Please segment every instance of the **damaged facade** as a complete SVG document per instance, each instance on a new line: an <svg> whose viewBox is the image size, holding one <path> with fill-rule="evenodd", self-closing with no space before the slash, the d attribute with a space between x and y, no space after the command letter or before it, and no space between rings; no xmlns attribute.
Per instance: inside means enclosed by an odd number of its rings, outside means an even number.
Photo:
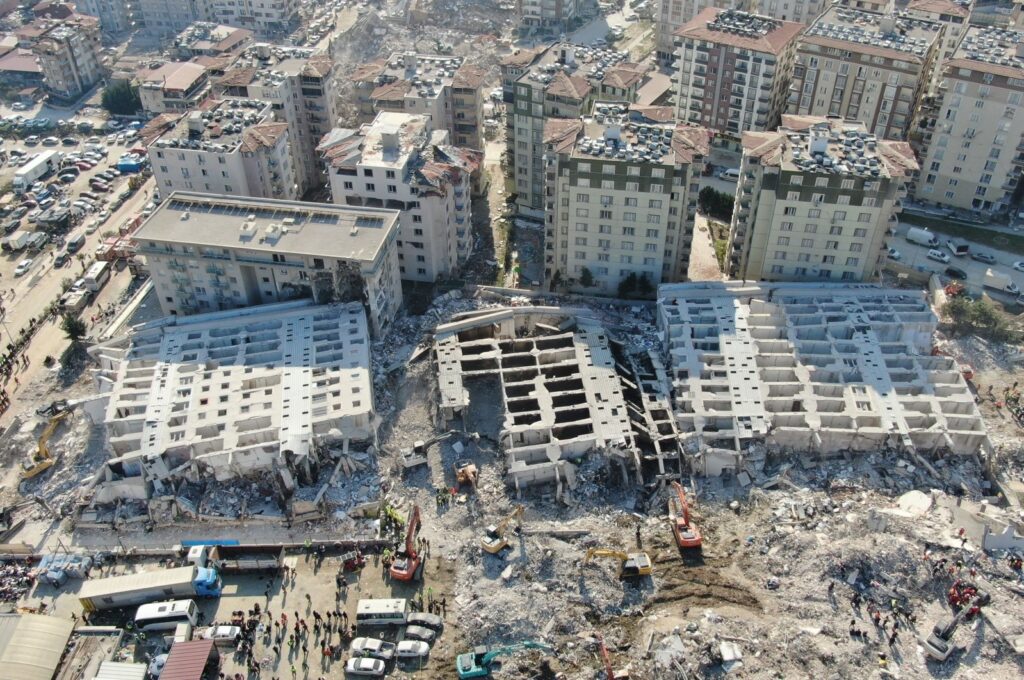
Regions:
<svg viewBox="0 0 1024 680"><path fill-rule="evenodd" d="M669 358L677 421L685 450L695 456L695 471L709 475L741 471L745 452L754 447L785 452L808 452L824 456L891 448L914 456L942 454L970 455L987 443L986 431L972 394L952 357L931 355L931 339L938 323L921 291L882 289L871 285L721 283L664 285L659 290L659 323Z"/></svg>
<svg viewBox="0 0 1024 680"><path fill-rule="evenodd" d="M179 480L229 480L272 470L287 480L313 480L322 461L321 446L333 442L374 443L378 424L373 405L368 328L365 314L360 304L316 306L305 300L242 310L160 319L138 327L130 334L89 348L100 368L95 375L100 393L109 395L105 420L111 457L99 475L93 499L101 503L127 499L142 500L169 493Z"/></svg>
<svg viewBox="0 0 1024 680"><path fill-rule="evenodd" d="M534 484L554 484L557 495L565 501L576 483L576 465L591 451L605 455L623 481L645 483L679 476L680 458L665 391L654 383L665 380L656 357L627 357L622 345L610 339L606 330L584 312L548 307L516 307L470 313L435 329L435 345L442 420L451 427L468 427L471 381L499 378L504 417L499 437L507 462L507 481L520 492ZM668 442L658 432L668 427ZM634 436L639 430L643 431L639 445Z"/></svg>

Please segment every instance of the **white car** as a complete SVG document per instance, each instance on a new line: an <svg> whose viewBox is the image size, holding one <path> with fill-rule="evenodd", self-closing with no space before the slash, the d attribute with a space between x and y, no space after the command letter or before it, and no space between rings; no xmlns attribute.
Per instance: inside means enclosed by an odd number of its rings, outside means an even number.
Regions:
<svg viewBox="0 0 1024 680"><path fill-rule="evenodd" d="M379 677L384 675L385 669L385 663L379 659L365 658L350 658L346 664L345 669L346 674Z"/></svg>
<svg viewBox="0 0 1024 680"><path fill-rule="evenodd" d="M1024 261L1018 261L1013 263L1012 268L1015 270L1019 271L1024 272Z"/></svg>
<svg viewBox="0 0 1024 680"><path fill-rule="evenodd" d="M17 266L14 273L14 276L18 277L22 276L27 273L33 264L33 259L29 258L21 261Z"/></svg>
<svg viewBox="0 0 1024 680"><path fill-rule="evenodd" d="M427 656L430 651L430 647L426 642L410 640L403 640L397 644L396 653L397 658L419 658Z"/></svg>
<svg viewBox="0 0 1024 680"><path fill-rule="evenodd" d="M949 254L943 251L935 249L930 249L927 254L927 258L933 260L940 262L944 264L948 264L951 258Z"/></svg>
<svg viewBox="0 0 1024 680"><path fill-rule="evenodd" d="M97 215L97 219L101 222L106 221L110 217L111 213L109 209L104 209Z"/></svg>
<svg viewBox="0 0 1024 680"><path fill-rule="evenodd" d="M168 654L161 654L153 658L149 665L148 670L149 675L153 678L158 678L162 672L168 658Z"/></svg>
<svg viewBox="0 0 1024 680"><path fill-rule="evenodd" d="M154 202L150 202L143 208L142 215L146 217L150 216L155 210L156 206Z"/></svg>
<svg viewBox="0 0 1024 680"><path fill-rule="evenodd" d="M422 626L414 625L408 625L405 630L405 638L415 640L420 640L428 643L432 643L436 637L436 632L433 630Z"/></svg>
<svg viewBox="0 0 1024 680"><path fill-rule="evenodd" d="M887 249L887 254L888 258L898 262L902 258L902 254L896 249L891 247Z"/></svg>
<svg viewBox="0 0 1024 680"><path fill-rule="evenodd" d="M220 625L208 628L203 632L202 639L207 640L213 640L216 645L224 645L233 646L241 631L240 626Z"/></svg>
<svg viewBox="0 0 1024 680"><path fill-rule="evenodd" d="M351 654L359 656L368 656L386 661L394 657L396 645L380 639L364 637L354 638L350 646L350 650Z"/></svg>
<svg viewBox="0 0 1024 680"><path fill-rule="evenodd" d="M95 233L98 229L100 225L98 219L93 219L86 223L85 228L86 234L90 234Z"/></svg>

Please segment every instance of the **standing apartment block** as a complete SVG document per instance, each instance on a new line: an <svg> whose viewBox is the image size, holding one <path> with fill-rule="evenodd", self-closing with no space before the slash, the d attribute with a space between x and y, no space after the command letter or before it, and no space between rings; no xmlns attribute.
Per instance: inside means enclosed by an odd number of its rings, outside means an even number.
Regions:
<svg viewBox="0 0 1024 680"><path fill-rule="evenodd" d="M577 119L590 112L594 101L631 103L642 85L646 68L625 62L625 55L616 51L563 43L557 43L539 55L514 83L512 103L508 110L507 123L509 127L506 137L508 146L510 169L514 176L519 214L541 220L545 209L544 192L545 179L544 154L545 125L550 118Z"/></svg>
<svg viewBox="0 0 1024 680"><path fill-rule="evenodd" d="M429 118L431 129L447 130L454 144L476 149L483 149L482 131L484 95L482 91L487 72L481 68L464 62L462 57L424 55L408 52L392 54L389 58L377 60L360 66L353 76L356 102L361 120L368 123L380 112L385 111L424 115Z"/></svg>
<svg viewBox="0 0 1024 680"><path fill-rule="evenodd" d="M804 28L802 24L774 19L741 11L707 8L676 32L677 55L676 106L678 120L708 127L737 137L745 131L775 129L784 110L793 67L797 38Z"/></svg>
<svg viewBox="0 0 1024 680"><path fill-rule="evenodd" d="M213 22L250 30L262 37L282 36L294 29L298 21L299 0L134 0L136 12L151 35L167 37L178 34L195 21Z"/></svg>
<svg viewBox="0 0 1024 680"><path fill-rule="evenodd" d="M75 0L74 4L77 11L83 14L99 18L100 29L104 34L113 35L118 35L127 31L132 28L131 16L127 0Z"/></svg>
<svg viewBox="0 0 1024 680"><path fill-rule="evenodd" d="M324 138L319 148L328 168L333 202L340 205L387 208L400 211L397 245L401 279L430 282L455 276L459 267L471 254L473 242L471 211L472 176L482 164L482 152L448 145L448 133L443 130L431 130L426 116L382 111L374 121L358 130L336 128Z"/></svg>
<svg viewBox="0 0 1024 680"><path fill-rule="evenodd" d="M274 121L269 104L248 100L223 100L212 102L202 110L156 118L143 130L142 139L149 142L149 155L157 186L166 194L175 191L196 191L219 194L295 200L299 195L289 147L290 140L287 123Z"/></svg>
<svg viewBox="0 0 1024 680"><path fill-rule="evenodd" d="M677 30L692 20L703 10L710 7L726 9L747 9L752 4L751 0L659 0L655 27L656 33L656 39L655 48L657 61L668 64L675 60L675 40L674 35Z"/></svg>
<svg viewBox="0 0 1024 680"><path fill-rule="evenodd" d="M320 140L333 126L338 117L338 99L335 64L329 56L306 49L257 44L247 49L228 71L214 83L214 92L220 96L246 98L270 103L277 119L288 124L293 165L301 196L314 189L320 188L324 183L316 149Z"/></svg>
<svg viewBox="0 0 1024 680"><path fill-rule="evenodd" d="M32 44L32 50L42 71L44 87L50 95L65 101L75 100L83 95L104 78L105 72L101 59L101 38L99 20L91 16L74 14L62 20L37 20L36 25L42 29Z"/></svg>
<svg viewBox="0 0 1024 680"><path fill-rule="evenodd" d="M880 140L862 125L831 118L786 115L779 131L745 133L742 140L743 150L731 229L730 276L747 281L868 281L874 279L885 258L886 235L896 226L906 192L905 182L919 168L908 143Z"/></svg>
<svg viewBox="0 0 1024 680"><path fill-rule="evenodd" d="M144 256L164 315L183 315L310 298L317 304L361 302L375 336L380 336L391 324L403 303L396 247L398 211L310 203L177 192L170 195L135 233L136 251Z"/></svg>
<svg viewBox="0 0 1024 680"><path fill-rule="evenodd" d="M914 186L914 199L941 207L990 213L1005 212L1018 202L1021 173L1024 168L1024 116L1020 113L1024 92L1024 32L990 27L970 27L951 59L945 61L939 92L922 114L918 141L922 147L921 171Z"/></svg>
<svg viewBox="0 0 1024 680"><path fill-rule="evenodd" d="M626 106L612 103L597 103L593 115L582 120L552 119L545 130L545 160L547 181L545 227L545 277L548 283L561 283L575 289L616 295L621 281L632 275L654 287L663 282L686 280L699 180L710 146L711 133L704 128L672 124L642 124L630 122ZM587 269L595 285L585 288L580 282Z"/></svg>
<svg viewBox="0 0 1024 680"><path fill-rule="evenodd" d="M537 30L554 29L565 30L571 22L576 19L583 5L582 0L516 0L516 12L521 30Z"/></svg>
<svg viewBox="0 0 1024 680"><path fill-rule="evenodd" d="M905 9L906 15L911 18L935 22L944 25L945 29L939 57L940 61L945 61L952 57L968 28L971 11L971 0L910 0Z"/></svg>
<svg viewBox="0 0 1024 680"><path fill-rule="evenodd" d="M926 92L941 50L943 30L942 24L912 18L900 13L884 15L833 6L819 17L800 38L787 111L792 114L837 116L861 122L877 136L886 139L905 139L916 116L921 98Z"/></svg>
<svg viewBox="0 0 1024 680"><path fill-rule="evenodd" d="M830 3L826 0L752 0L752 6L750 11L784 21L790 21L808 25L812 23Z"/></svg>

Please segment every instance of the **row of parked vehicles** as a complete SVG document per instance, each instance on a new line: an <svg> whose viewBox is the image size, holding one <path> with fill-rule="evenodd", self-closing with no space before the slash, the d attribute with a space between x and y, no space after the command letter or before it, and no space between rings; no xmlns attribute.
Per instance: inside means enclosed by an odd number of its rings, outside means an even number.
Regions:
<svg viewBox="0 0 1024 680"><path fill-rule="evenodd" d="M967 257L986 264L996 264L996 258L989 253L970 250L969 244L951 238L945 240L944 244L929 230L911 226L906 237L909 241L929 248L926 258L946 265L951 265L953 257ZM1020 288L1007 273L989 267L985 272L982 284L984 288L1015 296L1020 296ZM954 266L948 266L944 272L948 277L959 280L966 280L969 276L964 269ZM1014 270L1024 272L1024 261L1019 261L1012 264Z"/></svg>

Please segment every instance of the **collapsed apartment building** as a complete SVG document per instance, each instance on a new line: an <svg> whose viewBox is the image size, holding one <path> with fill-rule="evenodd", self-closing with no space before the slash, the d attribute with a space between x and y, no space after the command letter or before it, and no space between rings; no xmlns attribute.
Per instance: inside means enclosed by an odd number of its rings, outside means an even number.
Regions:
<svg viewBox="0 0 1024 680"><path fill-rule="evenodd" d="M943 454L970 455L987 446L987 435L971 391L954 359L932 353L932 338L938 322L921 291L888 289L866 284L713 282L662 285L659 289L658 319L669 361L676 419L685 452L695 472L706 475L743 474L747 455L775 452L827 457L886 449L898 451L918 461Z"/></svg>
<svg viewBox="0 0 1024 680"><path fill-rule="evenodd" d="M93 506L128 501L178 499L181 484L212 481L223 482L271 473L283 508L298 485L316 482L320 468L352 450L366 450L375 443L379 421L374 409L368 326L365 311L359 303L316 305L310 299L182 317L169 316L135 327L129 334L89 348L99 367L95 375L100 394L107 396L104 419L110 456L85 499Z"/></svg>
<svg viewBox="0 0 1024 680"><path fill-rule="evenodd" d="M576 466L591 452L603 454L624 483L652 485L679 478L683 470L664 369L655 354L631 353L583 309L544 307L509 307L462 314L435 329L434 342L441 418L449 428L473 429L469 409L473 382L499 379L504 416L498 439L507 461L506 481L521 494L530 485L554 485L556 497L571 503L571 492L576 486Z"/></svg>

